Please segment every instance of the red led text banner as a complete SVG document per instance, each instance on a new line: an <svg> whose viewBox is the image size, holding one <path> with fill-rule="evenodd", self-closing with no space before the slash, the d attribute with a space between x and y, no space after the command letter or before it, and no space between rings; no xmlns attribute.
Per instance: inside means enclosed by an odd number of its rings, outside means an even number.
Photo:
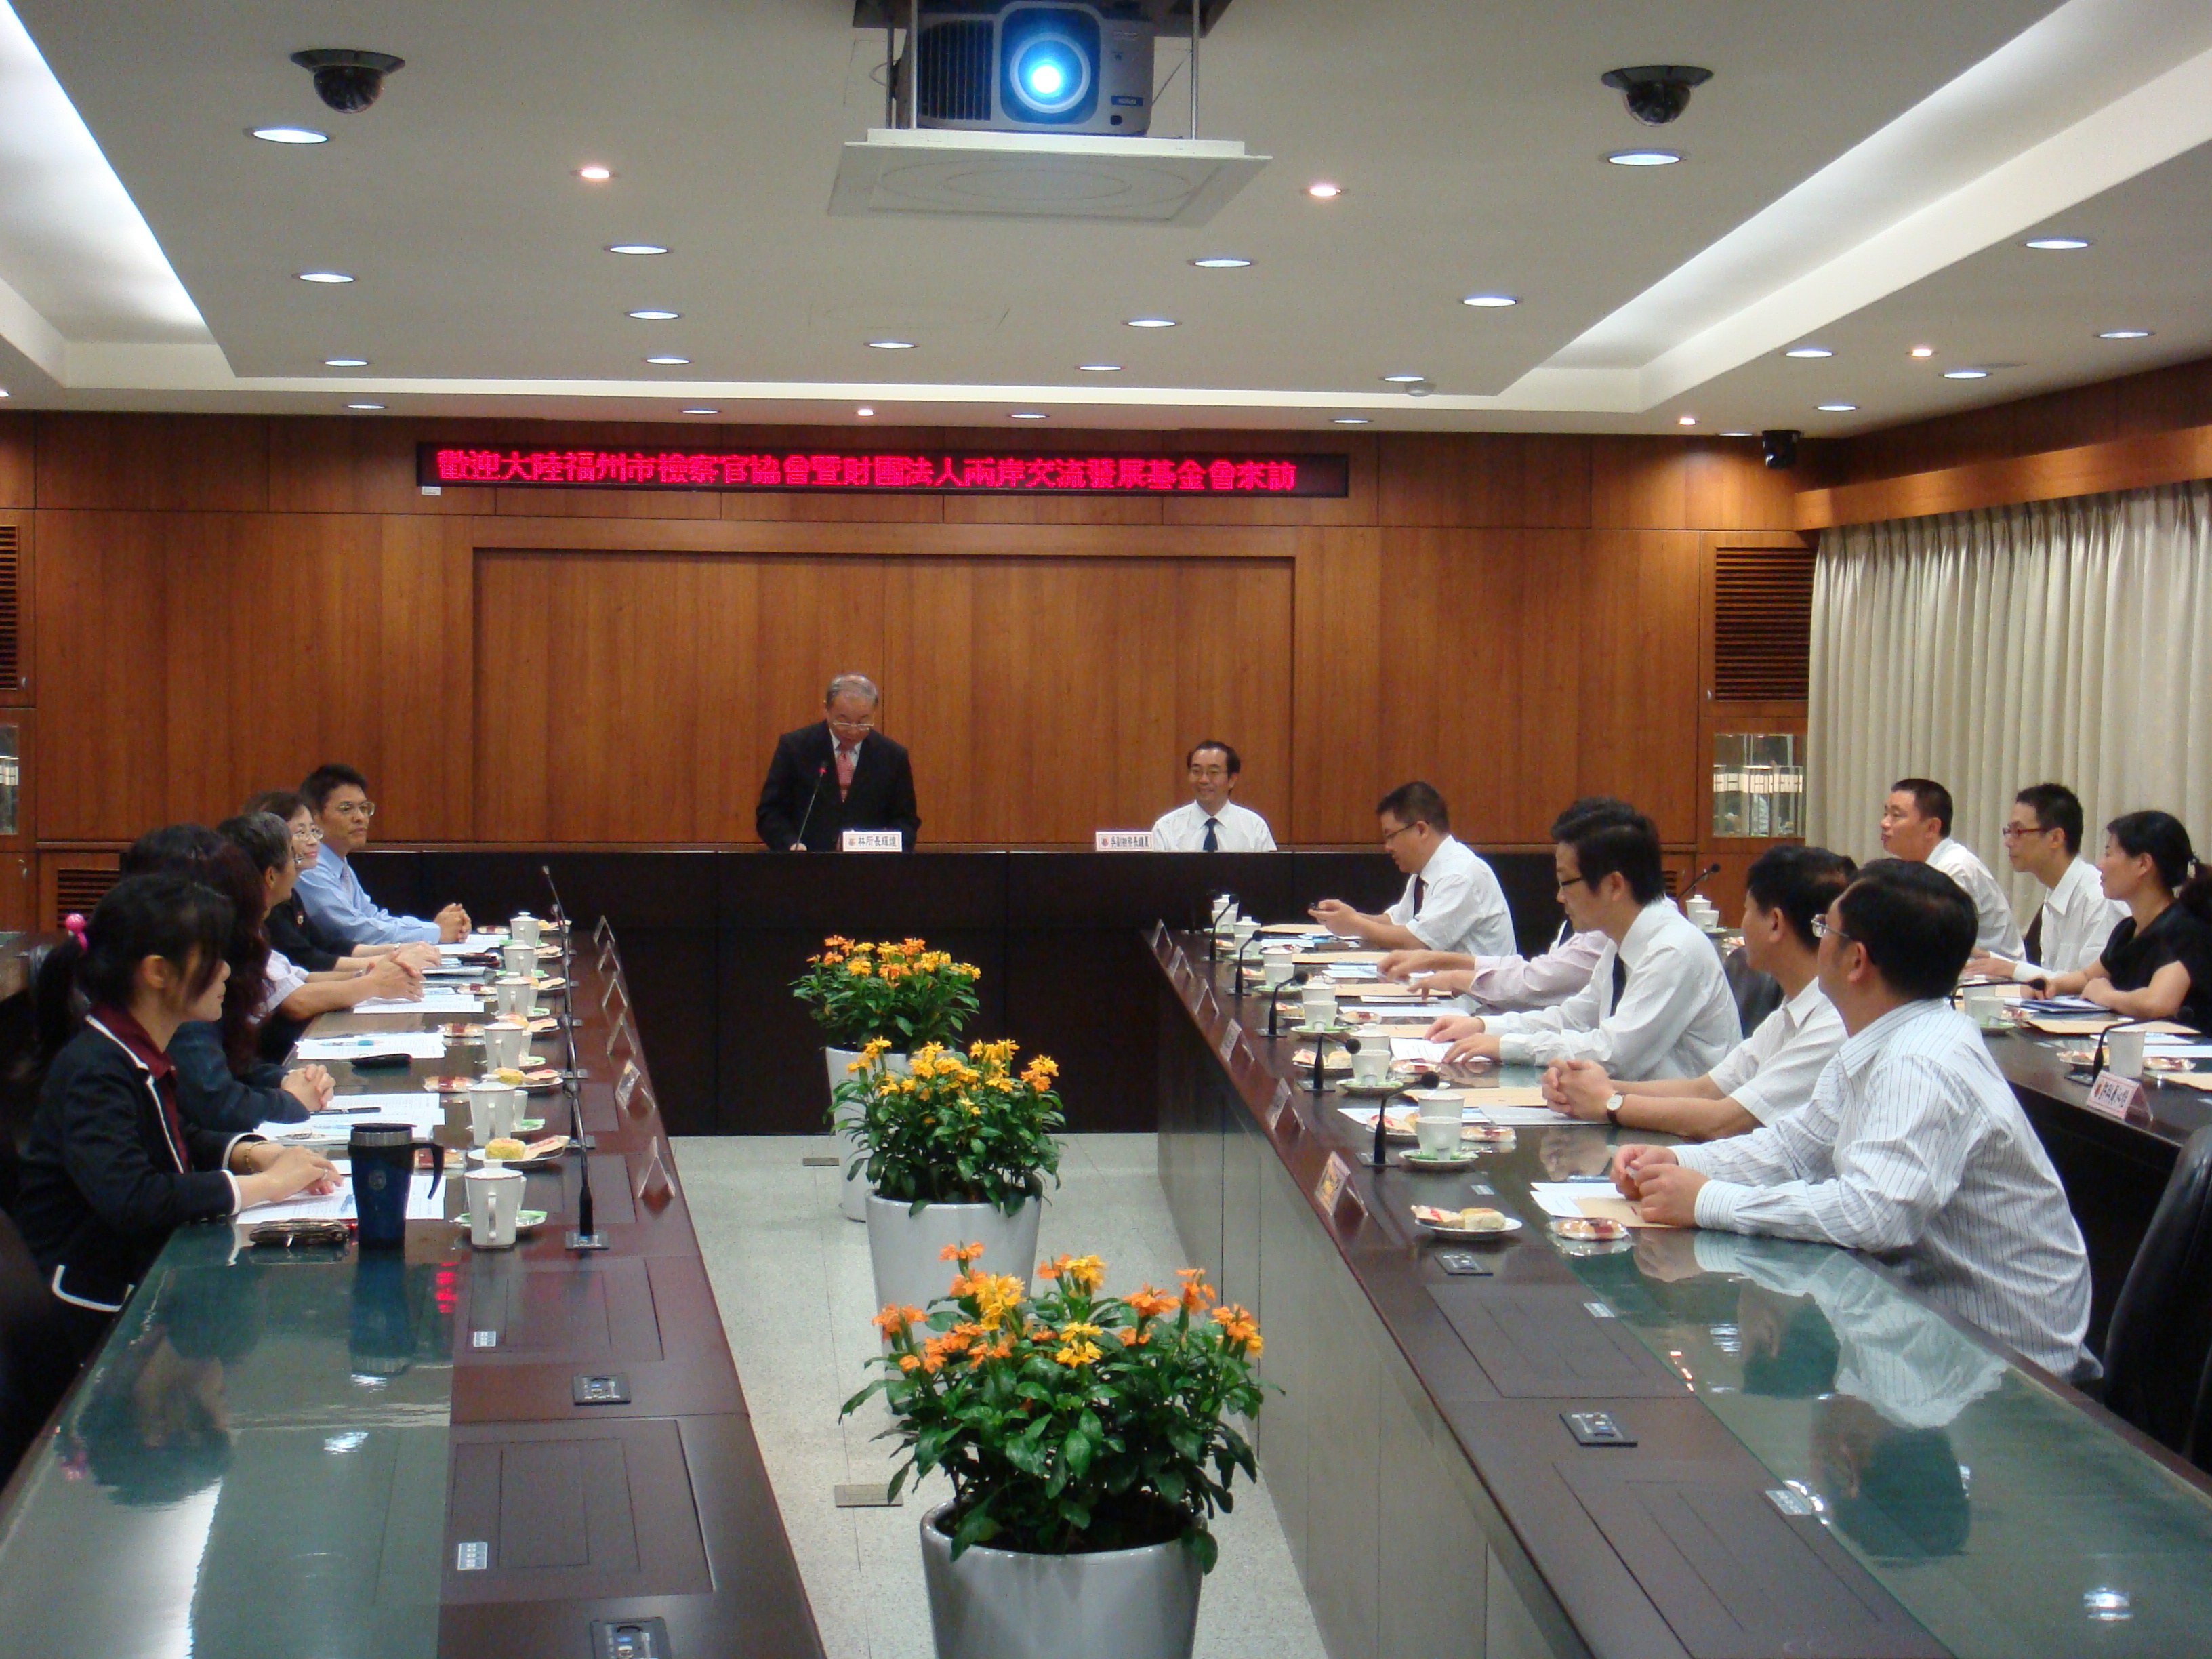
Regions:
<svg viewBox="0 0 2212 1659"><path fill-rule="evenodd" d="M1343 497L1348 495L1349 458L1340 454L1255 455L994 454L963 453L784 452L490 448L424 444L418 447L418 478L422 486L468 485L533 488L601 488L841 492L974 494L1048 493L1267 497Z"/></svg>

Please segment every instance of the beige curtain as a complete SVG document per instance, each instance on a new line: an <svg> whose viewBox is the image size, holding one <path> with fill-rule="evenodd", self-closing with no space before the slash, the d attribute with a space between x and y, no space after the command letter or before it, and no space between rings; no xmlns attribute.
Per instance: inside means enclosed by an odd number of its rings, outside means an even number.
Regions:
<svg viewBox="0 0 2212 1659"><path fill-rule="evenodd" d="M2068 782L2082 798L2089 826L2084 849L2094 858L2103 823L2126 811L2157 806L2181 817L2201 850L2212 854L2212 484L2198 483L1842 528L1823 534L1814 582L1807 785L1809 839L1863 858L1879 854L1878 817L1886 786L1899 775L1929 775L1952 789L1960 813L1954 833L2012 886L2024 921L2039 890L2028 878L2011 878L1998 834L2014 791L2039 780Z"/></svg>

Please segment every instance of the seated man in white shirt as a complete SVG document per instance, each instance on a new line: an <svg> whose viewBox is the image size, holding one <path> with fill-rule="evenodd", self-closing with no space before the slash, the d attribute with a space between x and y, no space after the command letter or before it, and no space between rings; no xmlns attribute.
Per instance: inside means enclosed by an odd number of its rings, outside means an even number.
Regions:
<svg viewBox="0 0 2212 1659"><path fill-rule="evenodd" d="M1194 747L1185 761L1194 801L1162 815L1152 828L1152 850L1165 852L1274 852L1278 848L1263 817L1231 800L1241 774L1241 757L1226 743L1208 739Z"/></svg>
<svg viewBox="0 0 2212 1659"><path fill-rule="evenodd" d="M1577 931L1600 931L1607 943L1585 988L1556 1007L1535 1012L1440 1018L1426 1034L1431 1041L1449 1041L1448 1062L1479 1058L1542 1066L1566 1058L1591 1059L1627 1077L1688 1078L1705 1074L1741 1039L1740 1023L1717 951L1665 896L1662 854L1657 830L1650 819L1622 805L1565 814L1553 826L1559 896Z"/></svg>
<svg viewBox="0 0 2212 1659"><path fill-rule="evenodd" d="M1607 941L1600 932L1577 932L1565 923L1550 949L1534 958L1517 954L1480 958L1458 952L1404 951L1388 953L1378 966L1383 978L1403 982L1418 977L1427 990L1462 997L1462 1006L1474 1011L1523 1011L1555 1006L1586 986Z"/></svg>
<svg viewBox="0 0 2212 1659"><path fill-rule="evenodd" d="M2065 785L2043 782L2018 793L2002 833L2011 867L2034 876L2046 889L2035 960L2014 959L1979 950L1969 963L1970 974L2033 981L2051 974L2080 971L2100 957L2114 928L2129 915L2126 906L2105 896L2097 866L2079 856L2085 817L2079 798Z"/></svg>
<svg viewBox="0 0 2212 1659"><path fill-rule="evenodd" d="M1977 949L2015 960L2024 954L2021 933L2009 901L1986 866L1972 851L1952 838L1954 805L1948 788L1929 779L1907 777L1894 783L1886 799L1880 830L1882 848L1893 859L1925 863L1948 875L1967 894L1977 912Z"/></svg>
<svg viewBox="0 0 2212 1659"><path fill-rule="evenodd" d="M1448 807L1440 793L1425 781L1402 784L1384 797L1376 808L1382 847L1408 881L1401 899L1382 914L1364 914L1341 901L1326 898L1312 907L1311 915L1339 935L1352 937L1382 951L1429 950L1460 952L1472 957L1510 955L1516 945L1511 916L1501 886L1490 866L1450 834Z"/></svg>
<svg viewBox="0 0 2212 1659"><path fill-rule="evenodd" d="M1819 979L1850 1034L1804 1107L1748 1135L1698 1146L1626 1146L1614 1156L1615 1182L1650 1222L1822 1241L1875 1254L1931 1298L2062 1378L2094 1370L2082 1342L2090 1312L2090 1279L2083 1243L2052 1166L1973 1022L1947 1000L1973 945L1972 903L1949 878L1903 861L1870 865L1832 906L1820 929Z"/></svg>
<svg viewBox="0 0 2212 1659"><path fill-rule="evenodd" d="M1747 1133L1807 1103L1818 1077L1845 1038L1841 1019L1818 984L1816 922L1857 872L1849 858L1819 848L1776 846L1762 854L1748 870L1741 927L1750 966L1775 978L1785 1000L1709 1073L1700 1077L1615 1083L1595 1060L1565 1059L1553 1063L1544 1080L1545 1098L1557 1109L1583 1120L1710 1140Z"/></svg>

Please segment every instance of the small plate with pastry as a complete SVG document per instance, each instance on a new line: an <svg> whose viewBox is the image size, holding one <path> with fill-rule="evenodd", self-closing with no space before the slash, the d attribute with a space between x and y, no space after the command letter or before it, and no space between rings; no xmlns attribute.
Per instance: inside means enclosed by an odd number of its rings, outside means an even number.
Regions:
<svg viewBox="0 0 2212 1659"><path fill-rule="evenodd" d="M1490 1242L1521 1231L1522 1221L1493 1208L1474 1206L1454 1210L1416 1204L1410 1208L1416 1221L1431 1235L1456 1242Z"/></svg>

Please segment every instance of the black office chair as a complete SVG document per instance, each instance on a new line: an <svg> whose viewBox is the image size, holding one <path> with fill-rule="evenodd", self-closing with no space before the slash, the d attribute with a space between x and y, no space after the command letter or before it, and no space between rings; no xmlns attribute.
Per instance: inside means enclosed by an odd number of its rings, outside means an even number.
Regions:
<svg viewBox="0 0 2212 1659"><path fill-rule="evenodd" d="M1737 1008L1741 1033L1747 1037L1765 1018L1780 1007L1784 999L1780 984L1773 977L1750 966L1747 952L1740 945L1729 951L1723 960L1724 972Z"/></svg>
<svg viewBox="0 0 2212 1659"><path fill-rule="evenodd" d="M66 1355L71 1351L59 1328L59 1308L10 1218L0 1212L0 1483L9 1476L71 1381L77 1367Z"/></svg>
<svg viewBox="0 0 2212 1659"><path fill-rule="evenodd" d="M2212 1347L2212 1126L2195 1132L2182 1150L2115 1304L2106 1339L2104 1401L2111 1410L2173 1450L2189 1456L2197 1420L2203 1413L2203 1380Z"/></svg>

